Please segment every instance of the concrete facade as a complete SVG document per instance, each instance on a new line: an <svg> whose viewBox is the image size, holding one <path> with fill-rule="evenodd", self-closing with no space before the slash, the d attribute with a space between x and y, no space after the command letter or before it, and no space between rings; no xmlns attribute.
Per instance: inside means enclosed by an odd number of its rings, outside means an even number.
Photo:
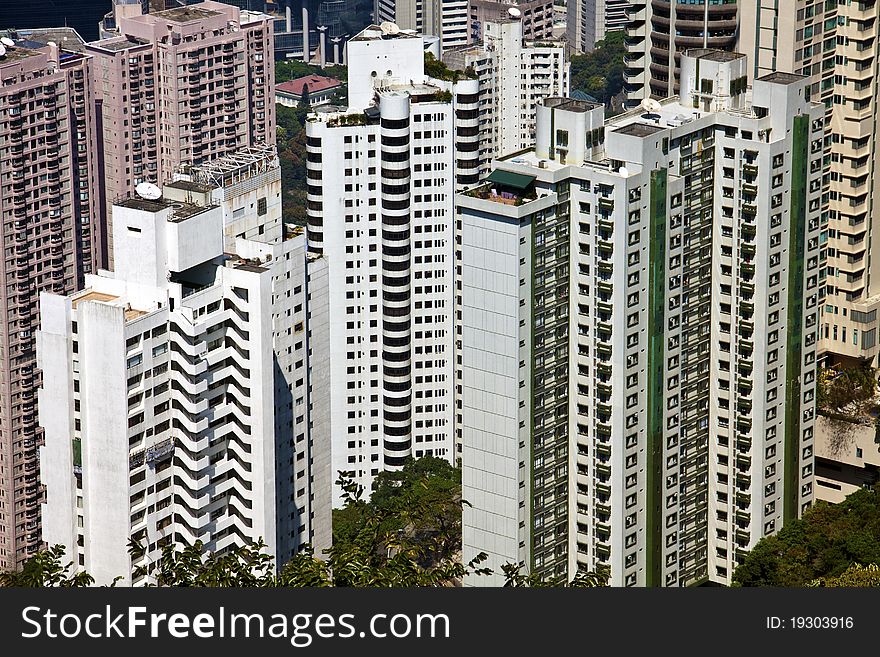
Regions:
<svg viewBox="0 0 880 657"><path fill-rule="evenodd" d="M454 460L453 401L453 195L457 186L477 182L477 80L450 82L428 78L424 72L424 45L420 35L389 33L373 25L349 41L349 106L346 111L316 112L307 121L308 241L313 300L326 297L327 311L312 315L312 333L326 335L328 367L322 374L324 391L313 386L314 397L328 399L319 440L331 445L333 481L341 471L350 472L369 495L372 478L382 470L400 468L407 458L428 455ZM334 486L333 507L341 505L341 490Z"/></svg>
<svg viewBox="0 0 880 657"><path fill-rule="evenodd" d="M44 461L46 536L50 543L62 543L101 584L120 574L133 584L152 581L135 575L137 567L155 559L165 543L188 544L201 539L208 550L222 552L262 537L280 566L306 542L322 548L330 545L330 506L314 507L315 489L330 488L326 481L315 482L311 463L323 459L308 435L311 419L305 235L300 229L281 238L277 156L272 148L250 149L177 174L158 201L130 198L113 206L119 222L116 243L119 260L116 272L88 277L86 290L72 296L43 295L38 354L47 383L40 392L41 420L47 433ZM128 538L140 540L147 550L142 557L129 558Z"/></svg>
<svg viewBox="0 0 880 657"><path fill-rule="evenodd" d="M468 0L374 0L374 19L376 23L383 22L395 23L401 30L411 30L419 34L439 37L441 50L466 45L469 37Z"/></svg>
<svg viewBox="0 0 880 657"><path fill-rule="evenodd" d="M455 70L473 70L480 81L480 175L486 175L493 158L523 150L534 144L536 129L536 106L541 99L551 96L568 96L570 89L570 66L565 45L562 41L524 42L524 23L517 17L484 23L484 38L483 43L445 52L443 62Z"/></svg>
<svg viewBox="0 0 880 657"><path fill-rule="evenodd" d="M505 20L510 17L510 9L514 8L519 11L522 23L523 39L531 41L549 40L553 38L553 0L469 0L469 43L477 43L485 39L485 24Z"/></svg>

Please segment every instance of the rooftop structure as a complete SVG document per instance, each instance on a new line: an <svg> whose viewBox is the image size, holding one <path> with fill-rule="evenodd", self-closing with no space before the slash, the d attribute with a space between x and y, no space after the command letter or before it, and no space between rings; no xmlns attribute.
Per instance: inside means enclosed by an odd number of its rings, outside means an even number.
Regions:
<svg viewBox="0 0 880 657"><path fill-rule="evenodd" d="M155 18L168 20L177 23L189 23L216 16L222 15L222 12L214 10L202 8L197 6L184 6L154 13Z"/></svg>

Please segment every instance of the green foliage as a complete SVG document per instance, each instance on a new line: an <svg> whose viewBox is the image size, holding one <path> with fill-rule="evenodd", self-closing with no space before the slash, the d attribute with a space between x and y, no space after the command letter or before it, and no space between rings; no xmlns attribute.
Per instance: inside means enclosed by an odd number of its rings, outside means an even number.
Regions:
<svg viewBox="0 0 880 657"><path fill-rule="evenodd" d="M158 586L193 587L261 587L274 586L276 582L274 560L265 550L265 544L262 540L255 544L242 547L227 554L221 555L205 551L202 541L197 541L192 545L179 548L170 543L163 546L161 556L157 562L138 567L132 573L134 579L151 576ZM143 557L145 553L143 546L132 540L129 545L129 551L133 559Z"/></svg>
<svg viewBox="0 0 880 657"><path fill-rule="evenodd" d="M454 83L461 79L476 79L476 74L473 68L469 67L463 71L448 68L446 64L440 60L436 59L433 54L429 52L425 52L424 59L424 71L427 76L440 80L449 81Z"/></svg>
<svg viewBox="0 0 880 657"><path fill-rule="evenodd" d="M606 568L601 568L594 571L579 571L573 579L569 581L564 577L545 579L535 574L521 574L521 567L513 564L503 564L502 569L505 576L505 587L557 588L584 588L607 587L610 577L610 571Z"/></svg>
<svg viewBox="0 0 880 657"><path fill-rule="evenodd" d="M284 60L275 62L275 70L276 84L295 79L307 76L315 75L334 78L343 82L347 81L347 67L339 65L329 66L323 69L319 66L308 64L295 60Z"/></svg>
<svg viewBox="0 0 880 657"><path fill-rule="evenodd" d="M307 201L306 182L306 146L305 123L310 110L308 104L308 89L305 85L303 97L296 108L276 104L276 140L282 172L282 207L284 222L304 226L307 219L306 205ZM343 81L347 80L347 68L343 66L332 66L325 69L297 61L290 60L276 62L276 83L298 78L308 75L319 75L336 78ZM334 93L333 103L345 105L346 100L345 87Z"/></svg>
<svg viewBox="0 0 880 657"><path fill-rule="evenodd" d="M73 573L73 562L64 563L64 547L59 545L39 552L28 560L20 571L13 571L0 572L0 587L24 587L28 588L49 587L87 587L94 583L94 578L84 572Z"/></svg>
<svg viewBox="0 0 880 657"><path fill-rule="evenodd" d="M277 145L281 167L282 198L283 218L285 222L304 226L306 222L306 146L305 123L309 108L301 104L295 108L276 105Z"/></svg>
<svg viewBox="0 0 880 657"><path fill-rule="evenodd" d="M607 33L604 39L596 43L596 49L582 55L571 56L571 89L581 91L594 97L608 106L613 98L623 90L624 80L623 75L625 68L623 59L626 52L624 40L625 31L613 31Z"/></svg>
<svg viewBox="0 0 880 657"><path fill-rule="evenodd" d="M862 489L851 494L842 503L835 505L820 502L804 513L803 518L793 520L786 524L778 534L761 539L734 573L733 583L740 586L775 586L804 587L817 580L835 581L854 564L880 564L880 483L871 489Z"/></svg>
<svg viewBox="0 0 880 657"><path fill-rule="evenodd" d="M866 567L859 564L854 564L840 575L836 577L819 578L809 583L808 587L842 587L851 588L855 587L864 588L873 588L880 587L880 567L876 564L870 564Z"/></svg>
<svg viewBox="0 0 880 657"><path fill-rule="evenodd" d="M821 413L853 421L858 421L868 414L876 410L877 380L877 369L863 365L839 370L825 369L819 372L817 390L817 405Z"/></svg>
<svg viewBox="0 0 880 657"><path fill-rule="evenodd" d="M455 560L461 549L461 471L444 460L436 457L425 457L408 461L399 472L383 471L374 478L374 489L369 502L363 499L363 491L343 475L340 480L347 502L343 509L334 511L333 526L333 544L341 549L347 545L366 545L380 560L395 551L407 552L420 566L429 567Z"/></svg>

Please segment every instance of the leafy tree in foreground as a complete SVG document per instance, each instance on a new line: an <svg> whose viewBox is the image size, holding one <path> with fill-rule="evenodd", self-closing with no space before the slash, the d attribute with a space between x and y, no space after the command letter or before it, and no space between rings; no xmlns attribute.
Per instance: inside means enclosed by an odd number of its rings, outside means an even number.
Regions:
<svg viewBox="0 0 880 657"><path fill-rule="evenodd" d="M64 564L64 546L58 545L36 553L26 562L22 570L0 572L0 587L25 587L29 588L48 587L87 587L94 583L94 579L86 572L72 572L73 563Z"/></svg>
<svg viewBox="0 0 880 657"><path fill-rule="evenodd" d="M880 567L876 564L871 564L867 566L863 566L859 564L854 564L840 575L836 577L820 578L812 581L809 585L811 587L845 587L850 588L854 587L869 588L880 587Z"/></svg>
<svg viewBox="0 0 880 657"><path fill-rule="evenodd" d="M400 471L379 473L374 480L372 497L368 501L363 499L363 490L345 476L339 481L348 502L342 509L333 512L334 545L380 540L373 547L380 554L400 547L396 545L402 542L409 548L420 548L419 560L424 566L455 558L461 549L461 471L443 459L432 457L408 460Z"/></svg>
<svg viewBox="0 0 880 657"><path fill-rule="evenodd" d="M583 588L604 587L608 586L610 571L606 568L601 568L596 571L581 571L570 581L563 577L544 579L535 574L524 574L520 572L521 568L514 564L503 564L502 569L505 576L505 587L554 588L552 587Z"/></svg>
<svg viewBox="0 0 880 657"><path fill-rule="evenodd" d="M855 564L880 564L880 483L871 489L862 489L851 494L841 504L833 505L820 502L804 513L803 518L790 521L775 535L761 539L733 574L734 585L745 586L772 586L805 587L816 581L837 582Z"/></svg>

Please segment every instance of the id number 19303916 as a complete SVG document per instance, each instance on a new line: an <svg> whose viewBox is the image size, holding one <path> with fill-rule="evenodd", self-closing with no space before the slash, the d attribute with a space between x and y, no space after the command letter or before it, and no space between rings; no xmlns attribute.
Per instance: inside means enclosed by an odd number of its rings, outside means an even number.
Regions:
<svg viewBox="0 0 880 657"><path fill-rule="evenodd" d="M847 616L795 616L784 618L776 616L768 616L766 619L766 629L794 629L798 630L811 629L852 629L855 625L853 617Z"/></svg>

